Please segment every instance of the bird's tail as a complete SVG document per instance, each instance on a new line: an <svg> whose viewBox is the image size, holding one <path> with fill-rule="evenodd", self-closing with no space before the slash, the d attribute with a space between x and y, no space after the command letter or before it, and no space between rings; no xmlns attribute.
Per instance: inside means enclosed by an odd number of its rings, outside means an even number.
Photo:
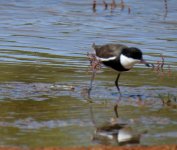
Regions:
<svg viewBox="0 0 177 150"><path fill-rule="evenodd" d="M92 49L93 47L95 50L96 46L94 42L92 45Z"/></svg>
<svg viewBox="0 0 177 150"><path fill-rule="evenodd" d="M94 42L92 45L92 48L96 50L100 48L100 46L95 44Z"/></svg>

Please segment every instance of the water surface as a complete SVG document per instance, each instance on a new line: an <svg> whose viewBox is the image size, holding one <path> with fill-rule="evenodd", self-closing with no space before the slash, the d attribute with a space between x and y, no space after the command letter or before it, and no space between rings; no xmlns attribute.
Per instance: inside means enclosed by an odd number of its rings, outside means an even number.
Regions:
<svg viewBox="0 0 177 150"><path fill-rule="evenodd" d="M9 0L11 1L0 0L0 68L1 72L0 79L0 146L22 146L26 147L43 146L69 146L94 145L100 142L92 140L93 135L96 128L94 124L90 109L90 105L93 109L94 118L96 119L96 124L100 125L114 117L113 106L117 99L118 94L114 85L114 81L116 77L116 72L104 67L97 73L92 93L91 94L94 104L89 104L85 96L85 89L88 87L91 74L89 70L89 62L86 54L93 52L91 46L94 41L96 44L115 43L119 43L140 48L145 54L144 58L150 62L161 61L161 54L165 59L165 63L164 67L165 75L163 76L142 65L136 65L133 70L122 75L120 79L120 86L123 96L119 110L120 119L131 126L136 131L141 132L145 130L148 132L142 135L141 140L139 144L143 145L164 144L176 144L177 130L176 107L163 107L161 99L159 95L166 97L170 96L176 106L175 100L177 88L177 83L176 79L177 75L177 22L176 18L177 14L176 1L172 0L168 2L168 16L164 19L165 10L163 2L158 0L152 1L126 1L126 6L123 11L118 7L111 12L109 8L105 11L100 1L95 13L92 9L92 1L88 0L83 1L55 0L49 2L40 0L21 1ZM137 95L141 96L142 102L141 106L138 100ZM169 76L168 64L170 65L171 71ZM128 13L128 5L131 9L131 14Z"/></svg>

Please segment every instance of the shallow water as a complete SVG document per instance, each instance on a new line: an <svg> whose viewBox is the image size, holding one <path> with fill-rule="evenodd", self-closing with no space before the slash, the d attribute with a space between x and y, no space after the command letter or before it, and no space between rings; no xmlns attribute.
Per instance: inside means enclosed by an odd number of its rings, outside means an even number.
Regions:
<svg viewBox="0 0 177 150"><path fill-rule="evenodd" d="M145 54L144 58L150 62L161 61L161 54L165 59L165 66L164 64L165 77L142 65L136 65L134 69L121 76L120 81L120 86L123 96L122 100L119 107L119 118L138 132L148 131L142 135L139 144L143 145L164 144L176 144L177 133L176 104L175 100L177 88L177 83L176 79L177 75L177 22L176 18L177 14L176 1L172 0L168 2L168 15L164 20L164 3L158 0L152 1L126 1L126 6L123 11L118 7L111 12L110 8L105 11L101 4L97 6L96 12L92 12L92 1L86 0L82 2L65 0L60 1L52 0L54 1L31 0L27 2L23 0L19 1L11 0L10 1L0 0L0 68L1 72L0 79L0 145L11 145L27 147L42 146L65 146L94 145L102 142L93 140L94 131L96 129L89 106L93 107L93 114L96 121L96 125L100 125L108 121L115 116L113 108L118 96L114 83L116 72L104 67L97 73L93 89L91 95L94 102L90 105L85 95L85 89L88 87L91 74L89 70L89 62L87 56L87 52L93 52L91 46L94 41L96 44L115 43L120 43L140 48ZM163 106L159 94L163 97L174 101L172 106ZM131 7L131 13L128 14L127 6ZM168 65L170 65L171 71L169 77ZM141 101L139 101L137 95L141 95Z"/></svg>

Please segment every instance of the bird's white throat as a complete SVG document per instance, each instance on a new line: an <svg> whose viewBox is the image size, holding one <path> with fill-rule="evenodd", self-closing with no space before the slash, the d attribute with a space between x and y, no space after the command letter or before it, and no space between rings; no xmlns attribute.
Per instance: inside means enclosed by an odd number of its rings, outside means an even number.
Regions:
<svg viewBox="0 0 177 150"><path fill-rule="evenodd" d="M135 64L140 62L140 60L131 58L126 56L122 54L120 56L120 62L123 67L127 69L131 69Z"/></svg>

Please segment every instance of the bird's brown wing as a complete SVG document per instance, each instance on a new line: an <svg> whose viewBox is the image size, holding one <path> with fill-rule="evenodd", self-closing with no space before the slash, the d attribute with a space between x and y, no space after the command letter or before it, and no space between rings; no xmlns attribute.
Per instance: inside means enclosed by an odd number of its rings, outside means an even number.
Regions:
<svg viewBox="0 0 177 150"><path fill-rule="evenodd" d="M123 48L127 47L126 46L121 44L108 44L104 45L100 46L102 45L95 45L94 43L92 47L96 50L95 51L97 56L101 58L108 58L116 56L119 56Z"/></svg>

